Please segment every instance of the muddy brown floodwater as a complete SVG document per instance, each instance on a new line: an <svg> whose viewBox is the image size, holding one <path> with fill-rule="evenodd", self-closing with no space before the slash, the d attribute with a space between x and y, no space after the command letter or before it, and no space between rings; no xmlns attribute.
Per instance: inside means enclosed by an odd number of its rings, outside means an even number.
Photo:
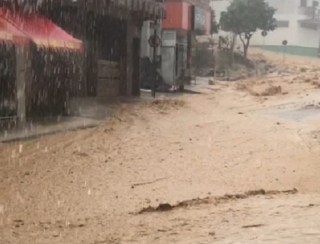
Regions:
<svg viewBox="0 0 320 244"><path fill-rule="evenodd" d="M204 93L161 99L155 102L147 101L131 104L120 104L114 117L95 128L58 134L22 142L0 144L0 244L56 244L161 243L320 243L320 139L319 92L320 62L316 59L307 59L288 56L284 64L276 61L280 58L276 54L264 53L264 58L277 65L278 70L263 77L257 77L235 83L215 82L215 85L199 84ZM262 58L258 50L253 50L251 55Z"/></svg>

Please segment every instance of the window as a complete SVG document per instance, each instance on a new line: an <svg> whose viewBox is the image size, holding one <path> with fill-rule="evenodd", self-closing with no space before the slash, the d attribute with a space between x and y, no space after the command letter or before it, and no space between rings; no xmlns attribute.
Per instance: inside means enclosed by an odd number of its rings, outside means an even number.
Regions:
<svg viewBox="0 0 320 244"><path fill-rule="evenodd" d="M300 0L300 6L303 7L307 7L307 0Z"/></svg>
<svg viewBox="0 0 320 244"><path fill-rule="evenodd" d="M278 28L288 28L289 26L289 21L285 20L277 20L277 24L276 22Z"/></svg>
<svg viewBox="0 0 320 244"><path fill-rule="evenodd" d="M309 22L311 23L306 22L302 22L301 24L300 22L300 26L303 28L314 30L317 30L318 28L318 27L317 23L315 23Z"/></svg>

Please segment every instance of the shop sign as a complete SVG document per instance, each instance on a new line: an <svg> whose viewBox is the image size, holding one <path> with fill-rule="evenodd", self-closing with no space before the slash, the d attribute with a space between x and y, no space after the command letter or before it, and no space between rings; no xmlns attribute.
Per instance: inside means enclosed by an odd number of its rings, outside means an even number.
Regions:
<svg viewBox="0 0 320 244"><path fill-rule="evenodd" d="M205 33L206 27L206 10L202 9L203 8L197 7L195 5L194 10L194 19L193 28L195 32L200 34Z"/></svg>
<svg viewBox="0 0 320 244"><path fill-rule="evenodd" d="M175 46L177 42L177 35L176 31L168 30L164 30L162 33L162 46Z"/></svg>

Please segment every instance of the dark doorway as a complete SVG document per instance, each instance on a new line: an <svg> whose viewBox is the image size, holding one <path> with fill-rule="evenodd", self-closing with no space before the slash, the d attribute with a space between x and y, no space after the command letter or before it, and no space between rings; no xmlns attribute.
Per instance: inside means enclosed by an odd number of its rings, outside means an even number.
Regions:
<svg viewBox="0 0 320 244"><path fill-rule="evenodd" d="M134 38L133 41L133 63L132 84L132 95L135 96L139 96L140 94L140 39L138 38Z"/></svg>
<svg viewBox="0 0 320 244"><path fill-rule="evenodd" d="M15 83L16 75L15 49L14 45L2 43L0 45L0 118L8 117L16 115L16 81Z"/></svg>

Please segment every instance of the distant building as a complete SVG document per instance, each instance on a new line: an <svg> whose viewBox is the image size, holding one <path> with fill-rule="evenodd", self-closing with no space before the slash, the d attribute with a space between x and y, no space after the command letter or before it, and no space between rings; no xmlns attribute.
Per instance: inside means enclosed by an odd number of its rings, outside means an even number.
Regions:
<svg viewBox="0 0 320 244"><path fill-rule="evenodd" d="M153 49L148 44L148 38L154 34L154 28L157 28L157 33L161 38L161 47L156 51L158 64L157 67L157 72L161 78L161 82L167 85L176 87L181 86L186 82L190 81L191 77L191 72L192 40L194 40L196 35L206 35L210 34L211 26L211 13L210 0L163 0L165 11L162 22L155 26L153 21L145 21L142 29L141 56L145 73L153 67L150 63L153 61ZM145 79L152 80L152 75L145 74ZM148 88L148 83L143 80L142 83L146 84L146 88Z"/></svg>
<svg viewBox="0 0 320 244"><path fill-rule="evenodd" d="M277 51L282 50L282 42L287 39L288 43L287 51L294 54L313 56L317 56L319 51L320 41L320 10L319 1L309 0L265 0L268 4L276 9L275 17L277 20L277 24L278 28L274 32L269 32L266 37L262 37L261 32L258 32L253 36L251 44L258 46L263 46L265 49ZM221 12L226 10L231 1L227 0L212 0L212 6L216 13L217 19L219 21Z"/></svg>
<svg viewBox="0 0 320 244"><path fill-rule="evenodd" d="M161 47L162 60L161 73L166 83L174 85L180 85L191 80L191 66L192 62L191 58L192 52L192 42L196 35L206 35L210 34L211 26L211 9L209 0L165 0L165 8L166 14L162 24L162 49Z"/></svg>

